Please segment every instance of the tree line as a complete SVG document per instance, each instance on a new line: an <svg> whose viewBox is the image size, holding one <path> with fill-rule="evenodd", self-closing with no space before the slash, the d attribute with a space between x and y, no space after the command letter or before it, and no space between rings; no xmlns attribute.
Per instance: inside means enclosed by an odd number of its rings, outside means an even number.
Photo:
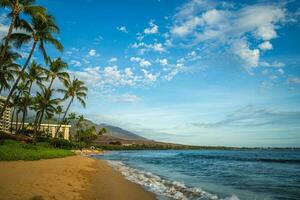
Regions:
<svg viewBox="0 0 300 200"><path fill-rule="evenodd" d="M21 132L26 130L25 123L30 111L34 113L33 129L34 129L33 135L37 137L41 124L44 119L50 119L56 116L64 115L60 119L58 128L55 135L57 134L61 125L67 123L68 115L71 106L76 99L84 108L88 89L83 81L71 76L67 71L68 65L62 58L51 58L48 54L47 45L52 45L56 51L63 52L63 46L58 39L60 30L53 16L42 6L36 4L35 0L0 0L0 7L9 11L7 16L10 20L8 31L1 41L0 52L0 94L7 97L0 111L0 119L7 107L12 105L12 120L15 119L16 123L20 122L21 126L16 126L16 132ZM39 63L33 55L38 52L42 55L43 64ZM61 88L54 87L54 82L60 82ZM29 53L23 50L28 46L30 47ZM22 59L21 54L26 55L25 60Z"/></svg>

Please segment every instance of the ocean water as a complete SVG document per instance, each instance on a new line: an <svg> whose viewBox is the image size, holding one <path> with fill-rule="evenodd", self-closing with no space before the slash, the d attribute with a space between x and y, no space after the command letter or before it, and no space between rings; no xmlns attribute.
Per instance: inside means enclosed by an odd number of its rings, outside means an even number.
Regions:
<svg viewBox="0 0 300 200"><path fill-rule="evenodd" d="M169 150L167 151L128 151L110 152L104 155L95 155L96 158L108 160L109 164L119 171L129 180L141 185L148 190L156 194L158 199L164 200L175 199L205 200L209 199L244 200L261 200L282 199L287 200L300 199L300 150L187 150Z"/></svg>

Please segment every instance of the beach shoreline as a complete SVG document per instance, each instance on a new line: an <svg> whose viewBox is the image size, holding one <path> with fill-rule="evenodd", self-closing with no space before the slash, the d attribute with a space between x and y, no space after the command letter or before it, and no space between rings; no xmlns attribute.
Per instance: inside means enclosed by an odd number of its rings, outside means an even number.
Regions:
<svg viewBox="0 0 300 200"><path fill-rule="evenodd" d="M127 180L118 172L108 165L106 161L102 160L97 160L92 158L81 156L71 156L71 157L32 161L0 161L0 200L16 200L20 199L37 200L59 199L86 200L92 199L111 200L155 200L155 195L147 191L141 186Z"/></svg>

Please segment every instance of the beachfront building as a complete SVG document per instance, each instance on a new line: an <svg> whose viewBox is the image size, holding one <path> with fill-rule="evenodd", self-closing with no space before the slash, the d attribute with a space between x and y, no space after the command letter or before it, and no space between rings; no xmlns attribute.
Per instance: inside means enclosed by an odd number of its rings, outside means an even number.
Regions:
<svg viewBox="0 0 300 200"><path fill-rule="evenodd" d="M51 124L41 124L39 131L41 131L45 133L49 136L51 137L55 137L55 133L57 132L57 136L64 139L69 140L70 138L70 131L71 125L67 125ZM19 129L21 125L21 123L11 122L11 105L7 106L5 111L1 119L0 120L0 131L8 132L12 132L10 131L13 130L12 133L16 133L14 131ZM0 108L1 110L6 100L6 98L0 96ZM23 123L27 130L28 129L33 129L33 127L31 123ZM58 133L57 131L58 127L59 129Z"/></svg>
<svg viewBox="0 0 300 200"><path fill-rule="evenodd" d="M56 131L57 132L57 136L57 137L67 139L65 140L69 140L70 138L70 131L71 125L66 125L52 124L48 123L50 124L41 124L39 128L39 131L43 132L50 137L55 137ZM20 123L16 124L14 121L12 127L15 130L19 129L22 124ZM26 129L30 129L33 130L33 125L30 123L24 123L24 127L26 127ZM58 133L57 130L59 127L59 129Z"/></svg>
<svg viewBox="0 0 300 200"><path fill-rule="evenodd" d="M3 131L8 132L10 129L11 114L11 110L10 106L7 106L4 112L2 117L0 119L0 131ZM0 96L0 108L1 110L6 100L6 98Z"/></svg>

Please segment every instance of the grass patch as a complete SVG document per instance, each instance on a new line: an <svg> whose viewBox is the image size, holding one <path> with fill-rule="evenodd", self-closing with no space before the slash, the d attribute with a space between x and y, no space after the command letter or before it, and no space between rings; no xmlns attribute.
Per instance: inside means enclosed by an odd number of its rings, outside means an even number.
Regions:
<svg viewBox="0 0 300 200"><path fill-rule="evenodd" d="M74 154L74 153L69 150L55 148L51 147L48 143L39 143L35 145L31 144L27 144L16 141L10 140L4 140L0 145L0 161L24 160L36 160L43 159L58 158L75 155Z"/></svg>

